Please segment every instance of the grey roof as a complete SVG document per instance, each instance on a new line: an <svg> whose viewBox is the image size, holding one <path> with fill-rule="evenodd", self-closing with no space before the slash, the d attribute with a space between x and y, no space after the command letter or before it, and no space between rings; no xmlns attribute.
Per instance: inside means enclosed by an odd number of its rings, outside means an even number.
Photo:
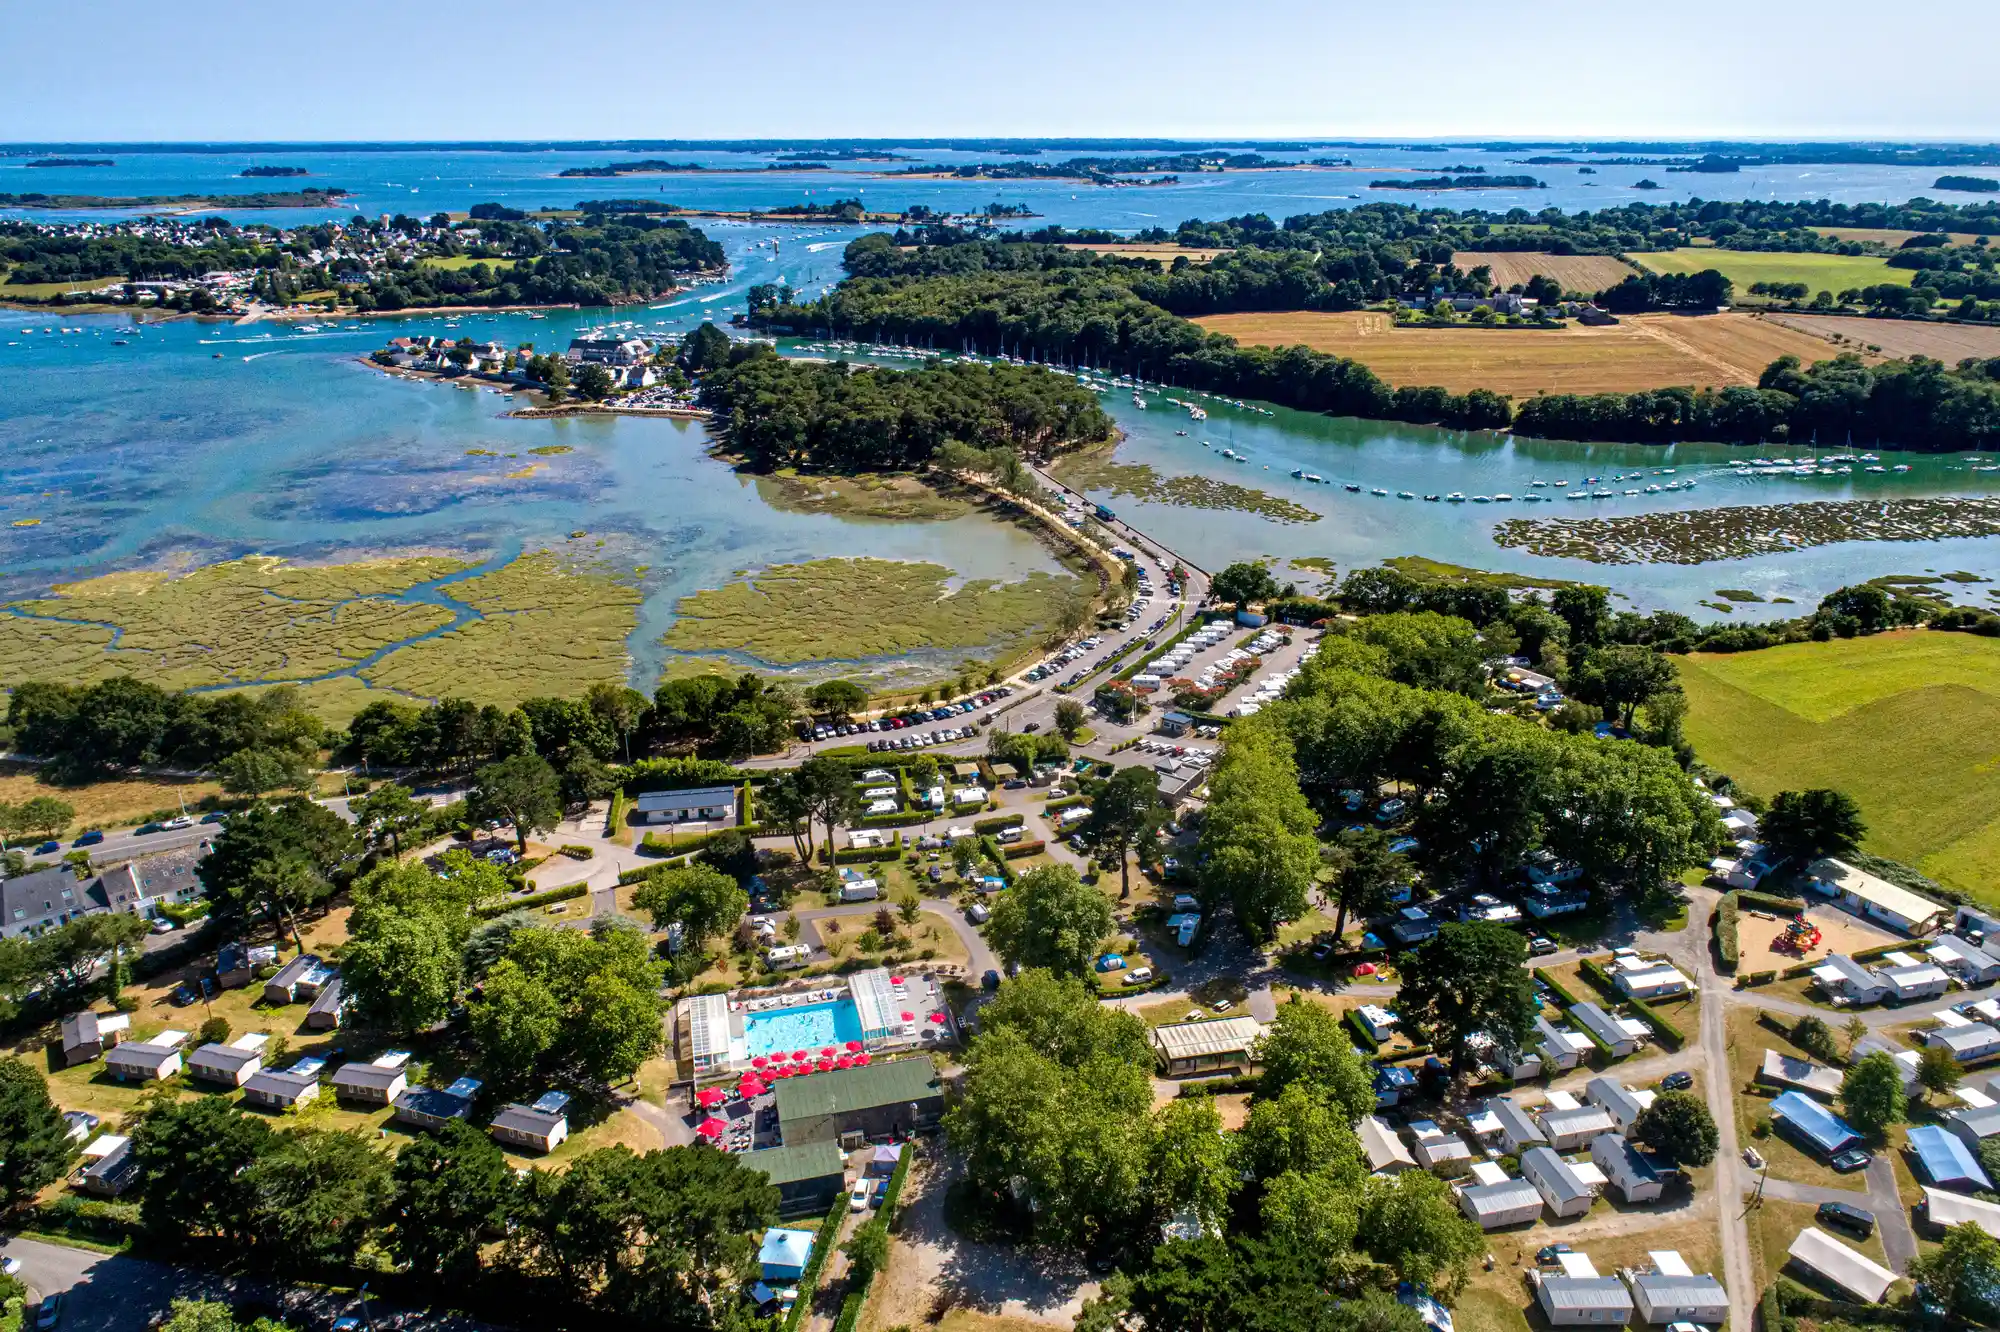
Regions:
<svg viewBox="0 0 2000 1332"><path fill-rule="evenodd" d="M1622 1030L1611 1016L1596 1004L1586 1001L1574 1005L1569 1011L1569 1016L1608 1044L1614 1045L1634 1039L1631 1035Z"/></svg>
<svg viewBox="0 0 2000 1332"><path fill-rule="evenodd" d="M1615 1131L1617 1124L1612 1115L1601 1106L1585 1105L1572 1110L1546 1110L1540 1116L1541 1124L1548 1134L1558 1136L1572 1136L1582 1133L1594 1134L1606 1131Z"/></svg>
<svg viewBox="0 0 2000 1332"><path fill-rule="evenodd" d="M1532 1147L1521 1154L1521 1165L1524 1172L1532 1168L1558 1198L1564 1201L1591 1195L1591 1191L1567 1161L1548 1147Z"/></svg>
<svg viewBox="0 0 2000 1332"><path fill-rule="evenodd" d="M97 1016L94 1012L84 1011L72 1015L64 1019L61 1025L61 1045L65 1052L86 1044L100 1043L102 1039Z"/></svg>
<svg viewBox="0 0 2000 1332"><path fill-rule="evenodd" d="M545 1137L558 1128L566 1125L566 1117L563 1113L540 1110L528 1105L509 1104L494 1117L490 1126L526 1135Z"/></svg>
<svg viewBox="0 0 2000 1332"><path fill-rule="evenodd" d="M90 908L85 883L66 867L52 867L0 881L0 927L17 932Z"/></svg>
<svg viewBox="0 0 2000 1332"><path fill-rule="evenodd" d="M1530 1181L1522 1179L1511 1179L1503 1183L1473 1186L1463 1190L1461 1196L1470 1203L1476 1213L1485 1214L1508 1211L1531 1205L1539 1211L1542 1204L1541 1194Z"/></svg>
<svg viewBox="0 0 2000 1332"><path fill-rule="evenodd" d="M189 1059L190 1066L214 1069L232 1073L261 1058L261 1051L217 1043L210 1043L195 1050Z"/></svg>
<svg viewBox="0 0 2000 1332"><path fill-rule="evenodd" d="M1956 1055L1968 1050L1981 1051L2000 1042L2000 1030L1987 1023L1976 1023L1965 1026L1935 1029L1922 1034L1927 1044L1944 1047Z"/></svg>
<svg viewBox="0 0 2000 1332"><path fill-rule="evenodd" d="M472 1096L456 1094L449 1089L437 1090L416 1085L407 1089L394 1098L393 1107L396 1111L420 1117L440 1119L462 1118L470 1111Z"/></svg>
<svg viewBox="0 0 2000 1332"><path fill-rule="evenodd" d="M1631 1310L1634 1301L1623 1283L1615 1277L1596 1277L1584 1278L1555 1275L1541 1278L1540 1289L1547 1303L1557 1308L1574 1309L1602 1309Z"/></svg>
<svg viewBox="0 0 2000 1332"><path fill-rule="evenodd" d="M1727 1311L1729 1304L1727 1293L1722 1284L1711 1274L1670 1275L1654 1272L1635 1275L1632 1279L1635 1292L1643 1291L1653 1307L1668 1306L1676 1308L1704 1308Z"/></svg>
<svg viewBox="0 0 2000 1332"><path fill-rule="evenodd" d="M407 1070L403 1065L389 1066L363 1062L350 1062L334 1072L330 1079L336 1087L351 1086L384 1091L398 1079L407 1077Z"/></svg>
<svg viewBox="0 0 2000 1332"><path fill-rule="evenodd" d="M342 977L336 974L324 984L308 1010L308 1018L329 1014L338 1016L344 1007Z"/></svg>
<svg viewBox="0 0 2000 1332"><path fill-rule="evenodd" d="M1992 1106L1969 1108L1958 1112L1950 1117L1977 1138L1983 1139L2000 1134L2000 1103Z"/></svg>
<svg viewBox="0 0 2000 1332"><path fill-rule="evenodd" d="M302 983L309 983L318 976L330 972L328 964L319 956L312 954L301 954L285 964L266 984L290 989Z"/></svg>
<svg viewBox="0 0 2000 1332"><path fill-rule="evenodd" d="M1536 1142L1546 1141L1546 1134L1511 1097L1495 1097L1489 1103L1489 1107L1500 1120L1505 1131L1512 1140Z"/></svg>
<svg viewBox="0 0 2000 1332"><path fill-rule="evenodd" d="M1633 1144L1616 1134L1605 1134L1592 1141L1593 1155L1599 1144L1609 1143L1618 1153L1628 1172L1638 1180L1649 1181L1658 1178L1658 1170L1647 1156L1639 1152Z"/></svg>
<svg viewBox="0 0 2000 1332"><path fill-rule="evenodd" d="M635 797L634 809L639 812L710 807L727 804L733 805L737 797L737 789L732 786L712 786L670 791L648 792Z"/></svg>
<svg viewBox="0 0 2000 1332"><path fill-rule="evenodd" d="M244 1083L246 1093L260 1094L273 1097L287 1097L295 1099L304 1092L316 1086L318 1082L317 1071L303 1074L289 1070L279 1071L261 1070Z"/></svg>
<svg viewBox="0 0 2000 1332"><path fill-rule="evenodd" d="M1643 1108L1639 1100L1630 1089L1607 1077L1592 1078L1586 1086L1586 1095L1589 1100L1622 1119L1634 1119L1642 1112Z"/></svg>
<svg viewBox="0 0 2000 1332"><path fill-rule="evenodd" d="M107 1054L107 1063L113 1065L128 1065L150 1069L159 1067L170 1057L182 1054L181 1047L162 1045L151 1042L127 1042L119 1045Z"/></svg>

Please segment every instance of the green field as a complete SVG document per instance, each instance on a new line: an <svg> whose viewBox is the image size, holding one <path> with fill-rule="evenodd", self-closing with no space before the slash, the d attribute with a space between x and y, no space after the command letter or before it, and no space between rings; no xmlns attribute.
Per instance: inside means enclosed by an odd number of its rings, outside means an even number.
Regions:
<svg viewBox="0 0 2000 1332"><path fill-rule="evenodd" d="M1850 640L1788 645L1759 652L1683 657L1680 675L1691 705L1686 730L1700 757L1766 798L1783 789L1823 786L1843 789L1860 801L1869 829L1865 850L1915 866L1941 882L2000 905L2000 641L1968 635L1911 630Z"/></svg>
<svg viewBox="0 0 2000 1332"><path fill-rule="evenodd" d="M1885 283L1910 284L1915 270L1889 267L1882 258L1806 253L1765 253L1698 247L1665 252L1631 253L1627 257L1654 272L1695 272L1714 268L1732 281L1739 299L1747 297L1749 287L1756 282L1802 282L1814 293L1823 290L1835 292Z"/></svg>
<svg viewBox="0 0 2000 1332"><path fill-rule="evenodd" d="M477 264L486 264L491 270L498 271L510 269L519 261L509 258L477 258L465 255L427 258L422 261L422 266L445 270L465 269Z"/></svg>

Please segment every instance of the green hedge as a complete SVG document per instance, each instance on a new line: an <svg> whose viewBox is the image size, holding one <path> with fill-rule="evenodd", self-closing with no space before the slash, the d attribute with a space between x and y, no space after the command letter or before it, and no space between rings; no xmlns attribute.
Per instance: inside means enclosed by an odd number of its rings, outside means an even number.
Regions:
<svg viewBox="0 0 2000 1332"><path fill-rule="evenodd" d="M1087 803L1090 798L1082 793L1045 802L1044 811L1058 811Z"/></svg>
<svg viewBox="0 0 2000 1332"><path fill-rule="evenodd" d="M991 835L978 838L980 845L996 872L1010 888L1015 883L1015 874L1006 864L1006 857L1003 850Z"/></svg>
<svg viewBox="0 0 2000 1332"><path fill-rule="evenodd" d="M1542 981L1565 1009L1573 1007L1577 1001L1560 981L1549 972L1541 968L1534 968L1532 975Z"/></svg>
<svg viewBox="0 0 2000 1332"><path fill-rule="evenodd" d="M578 844L565 844L557 848L557 853L566 857L580 861L592 859L595 851L590 846Z"/></svg>
<svg viewBox="0 0 2000 1332"><path fill-rule="evenodd" d="M1024 815L1017 812L983 819L975 821L972 826L975 834L996 833L1007 828L1021 826L1025 820Z"/></svg>
<svg viewBox="0 0 2000 1332"><path fill-rule="evenodd" d="M625 795L634 796L645 793L727 784L736 785L754 776L724 761L687 758L657 758L640 760L622 768L614 769L612 774Z"/></svg>
<svg viewBox="0 0 2000 1332"><path fill-rule="evenodd" d="M1765 1287L1758 1305L1758 1320L1761 1326L1758 1332L1783 1332L1784 1324L1776 1282Z"/></svg>
<svg viewBox="0 0 2000 1332"><path fill-rule="evenodd" d="M839 1231L850 1206L844 1191L836 1200L817 1231L812 1251L797 1287L797 1297L785 1321L786 1332L796 1332L810 1308L822 1272L835 1246Z"/></svg>
<svg viewBox="0 0 2000 1332"><path fill-rule="evenodd" d="M840 1313L833 1327L833 1332L854 1332L864 1303L864 1295L861 1291L848 1294L844 1299Z"/></svg>
<svg viewBox="0 0 2000 1332"><path fill-rule="evenodd" d="M904 849L899 841L895 844L879 847L847 848L835 850L835 864L871 864L897 860L903 856Z"/></svg>
<svg viewBox="0 0 2000 1332"><path fill-rule="evenodd" d="M204 897L188 902L163 901L157 904L157 909L161 915L178 925L184 926L208 916L214 903Z"/></svg>
<svg viewBox="0 0 2000 1332"><path fill-rule="evenodd" d="M1368 1029L1360 1017L1358 1010L1350 1009L1344 1015L1344 1019L1349 1027L1352 1035L1361 1050L1371 1055L1379 1052L1380 1044Z"/></svg>
<svg viewBox="0 0 2000 1332"><path fill-rule="evenodd" d="M1734 972L1740 961L1739 920L1740 913L1737 894L1732 893L1724 896L1717 909L1716 924L1716 937L1720 963L1723 970Z"/></svg>
<svg viewBox="0 0 2000 1332"><path fill-rule="evenodd" d="M925 811L906 811L901 813L862 817L852 826L863 827L902 827L918 825L940 816L936 813Z"/></svg>
<svg viewBox="0 0 2000 1332"><path fill-rule="evenodd" d="M1753 890L1738 890L1729 895L1740 901L1743 906L1786 915L1796 915L1805 910L1807 904L1802 898L1765 893Z"/></svg>
<svg viewBox="0 0 2000 1332"><path fill-rule="evenodd" d="M1777 979L1778 972L1774 970L1767 970L1740 974L1738 981L1739 986L1746 988L1756 987L1770 983Z"/></svg>
<svg viewBox="0 0 2000 1332"><path fill-rule="evenodd" d="M1209 1096L1256 1091L1261 1081L1261 1074L1244 1073L1226 1077L1180 1082L1177 1097Z"/></svg>
<svg viewBox="0 0 2000 1332"><path fill-rule="evenodd" d="M764 831L755 823L746 823L728 828L711 830L686 839L663 840L655 833L649 831L643 837L641 847L643 853L659 856L686 856L702 850L710 843L728 833L738 832L749 838L761 835Z"/></svg>
<svg viewBox="0 0 2000 1332"><path fill-rule="evenodd" d="M573 884L551 889L521 897L509 897L497 902L481 904L473 909L473 915L482 919L491 919L515 910L536 908L585 896L590 892L587 882Z"/></svg>
<svg viewBox="0 0 2000 1332"><path fill-rule="evenodd" d="M1046 846L1045 840L1034 840L1005 845L1002 849L1004 859L1014 859L1025 858L1042 852Z"/></svg>
<svg viewBox="0 0 2000 1332"><path fill-rule="evenodd" d="M1579 974L1603 995L1615 1002L1622 1001L1627 997L1616 985L1610 975L1600 964L1589 958L1579 960Z"/></svg>
<svg viewBox="0 0 2000 1332"><path fill-rule="evenodd" d="M656 869L664 867L655 865L639 867L621 872L618 876L616 881L618 886L627 886L647 879Z"/></svg>
<svg viewBox="0 0 2000 1332"><path fill-rule="evenodd" d="M1904 950L1912 947L1910 943L1894 943L1858 950L1849 955L1851 960L1858 962L1874 960L1885 956L1890 953Z"/></svg>

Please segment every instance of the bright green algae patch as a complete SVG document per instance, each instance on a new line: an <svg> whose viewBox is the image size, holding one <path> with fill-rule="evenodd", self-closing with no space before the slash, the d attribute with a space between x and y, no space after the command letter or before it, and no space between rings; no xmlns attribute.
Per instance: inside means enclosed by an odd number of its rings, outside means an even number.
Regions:
<svg viewBox="0 0 2000 1332"><path fill-rule="evenodd" d="M662 639L666 647L684 651L734 651L775 665L888 656L926 649L957 650L1019 643L1055 621L1064 602L1088 596L1080 579L1038 571L1016 582L973 580L951 587L952 570L933 563L837 558L773 567L721 588L696 592L677 603L678 620Z"/></svg>

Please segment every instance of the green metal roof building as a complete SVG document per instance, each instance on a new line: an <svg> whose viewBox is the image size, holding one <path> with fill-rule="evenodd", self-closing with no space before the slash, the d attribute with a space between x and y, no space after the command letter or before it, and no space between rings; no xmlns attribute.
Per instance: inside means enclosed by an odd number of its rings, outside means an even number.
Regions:
<svg viewBox="0 0 2000 1332"><path fill-rule="evenodd" d="M912 1057L781 1081L776 1089L782 1138L788 1147L821 1142L842 1142L854 1146L867 1139L900 1136L935 1125L944 1109L944 1087L930 1058Z"/></svg>
<svg viewBox="0 0 2000 1332"><path fill-rule="evenodd" d="M820 1141L753 1151L738 1158L744 1166L762 1171L781 1194L781 1215L824 1212L845 1189L845 1157L833 1141Z"/></svg>

